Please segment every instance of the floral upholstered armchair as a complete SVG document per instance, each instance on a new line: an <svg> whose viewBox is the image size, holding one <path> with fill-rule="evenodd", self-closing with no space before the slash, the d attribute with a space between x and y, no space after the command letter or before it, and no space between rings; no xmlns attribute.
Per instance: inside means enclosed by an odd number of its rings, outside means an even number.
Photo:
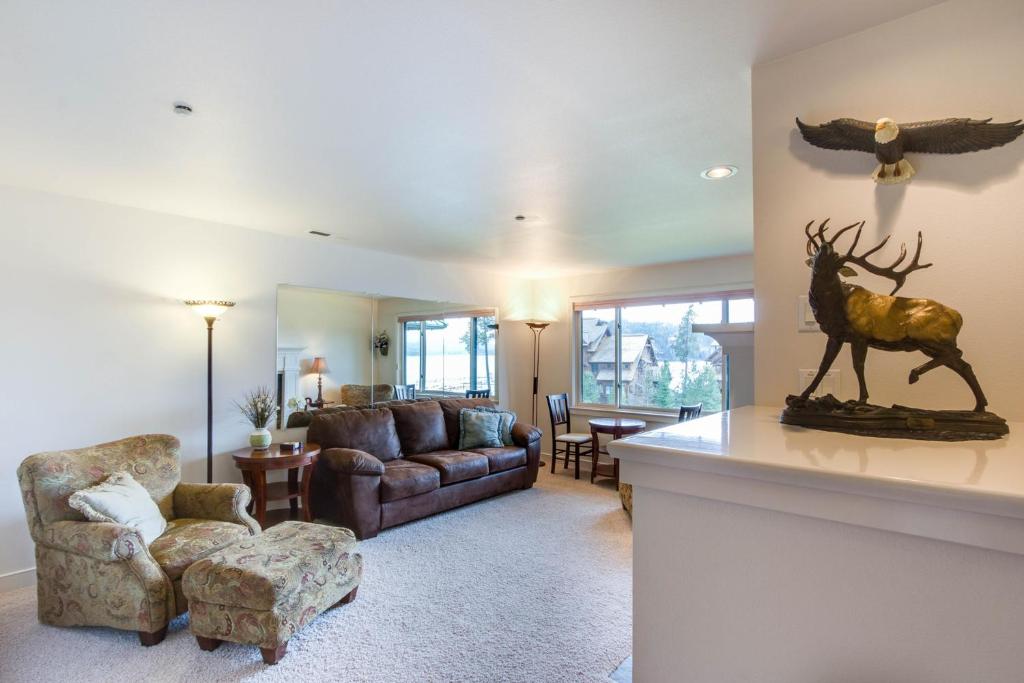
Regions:
<svg viewBox="0 0 1024 683"><path fill-rule="evenodd" d="M169 621L188 609L181 588L181 575L194 562L245 537L260 533L259 524L244 511L251 497L248 488L239 484L193 484L180 482L179 440L169 435L143 435L81 449L41 453L25 458L17 472L31 536L35 543L39 621L59 626L90 625L137 631L143 645L155 645L163 639ZM118 471L126 471L148 491L167 521L167 529L147 547L137 529L119 524L88 521L67 502L73 492L95 485Z"/></svg>

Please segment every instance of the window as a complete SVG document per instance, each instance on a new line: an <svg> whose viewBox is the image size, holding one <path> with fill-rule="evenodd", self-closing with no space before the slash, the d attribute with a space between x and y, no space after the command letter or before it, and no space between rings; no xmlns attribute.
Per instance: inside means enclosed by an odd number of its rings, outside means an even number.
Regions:
<svg viewBox="0 0 1024 683"><path fill-rule="evenodd" d="M693 324L752 323L754 315L754 301L748 292L693 297L662 298L576 305L575 324L577 351L577 404L613 408L676 411L680 405L702 403L704 412L717 412L723 408L728 366L721 348L713 338L693 330Z"/></svg>
<svg viewBox="0 0 1024 683"><path fill-rule="evenodd" d="M496 352L495 341L496 319L493 312L475 312L469 312L398 318L403 327L402 377L404 383L415 385L418 393L446 396L463 396L467 390L490 390L492 396L496 396Z"/></svg>

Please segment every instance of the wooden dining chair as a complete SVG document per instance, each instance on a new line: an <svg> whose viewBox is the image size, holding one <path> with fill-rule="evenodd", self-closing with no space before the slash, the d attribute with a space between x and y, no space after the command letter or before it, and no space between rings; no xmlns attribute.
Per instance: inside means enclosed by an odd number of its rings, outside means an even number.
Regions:
<svg viewBox="0 0 1024 683"><path fill-rule="evenodd" d="M575 463L574 478L579 480L580 464L580 457L592 455L594 446L593 439L591 433L572 433L571 428L571 417L568 407L568 397L566 393L554 395L547 395L547 400L551 422L552 447L551 474L555 472L555 465L559 454L564 455L563 469L567 469L570 457L574 458ZM565 425L565 433L557 434L557 427ZM559 444L563 446L559 451Z"/></svg>
<svg viewBox="0 0 1024 683"><path fill-rule="evenodd" d="M415 399L416 388L416 384L408 384L406 385L395 385L394 390L394 398L401 400L410 400Z"/></svg>
<svg viewBox="0 0 1024 683"><path fill-rule="evenodd" d="M698 418L701 414L702 408L702 402L694 405L681 405L679 412L678 422L682 422Z"/></svg>
<svg viewBox="0 0 1024 683"><path fill-rule="evenodd" d="M491 389L485 389L481 390L466 390L465 394L465 398L490 398Z"/></svg>

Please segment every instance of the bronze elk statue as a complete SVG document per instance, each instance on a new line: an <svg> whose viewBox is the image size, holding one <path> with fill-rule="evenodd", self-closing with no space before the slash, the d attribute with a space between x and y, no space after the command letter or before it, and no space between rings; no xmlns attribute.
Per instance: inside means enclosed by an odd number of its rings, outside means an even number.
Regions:
<svg viewBox="0 0 1024 683"><path fill-rule="evenodd" d="M906 244L901 245L899 256L890 266L879 266L867 259L887 245L889 237L859 255L855 253L865 222L848 225L827 238L827 219L812 233L813 220L806 227L808 263L812 270L809 301L816 320L829 339L816 377L800 396L806 400L816 389L845 343L850 343L853 365L859 384L858 403L865 404L869 396L863 371L868 348L890 351L920 351L931 359L910 371L909 381L912 385L925 373L940 366L946 366L962 377L975 396L975 412L983 412L988 402L971 367L962 357L964 353L957 347L957 337L963 322L960 312L933 300L892 296L903 287L908 274L929 267L932 263L920 264L923 236L918 233L916 250L908 263L900 268L907 256ZM849 264L857 265L867 272L892 280L895 286L888 296L843 281L840 276L856 276L856 272ZM837 240L855 227L856 231L849 249L841 254L835 247Z"/></svg>

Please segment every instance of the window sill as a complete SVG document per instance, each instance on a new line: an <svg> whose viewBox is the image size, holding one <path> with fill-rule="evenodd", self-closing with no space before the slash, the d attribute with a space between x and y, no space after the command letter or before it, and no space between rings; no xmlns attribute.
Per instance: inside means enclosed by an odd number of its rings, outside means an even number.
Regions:
<svg viewBox="0 0 1024 683"><path fill-rule="evenodd" d="M570 409L573 415L592 417L618 417L640 419L649 422L660 423L664 425L677 423L678 418L677 414L673 413L659 412L640 409L627 409L605 408L586 406L575 406Z"/></svg>

